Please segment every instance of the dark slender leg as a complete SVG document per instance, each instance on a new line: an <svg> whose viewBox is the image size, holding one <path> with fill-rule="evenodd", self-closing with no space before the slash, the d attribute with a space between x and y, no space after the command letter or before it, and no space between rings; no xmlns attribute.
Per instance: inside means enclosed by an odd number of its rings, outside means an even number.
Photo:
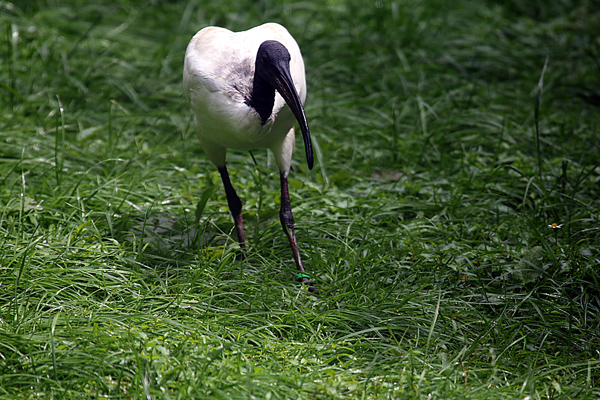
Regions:
<svg viewBox="0 0 600 400"><path fill-rule="evenodd" d="M281 189L281 198L280 219L282 227L288 238L297 268L301 273L306 274L298 248L298 245L293 227L294 225L294 221L289 197L288 182L287 178L282 174L280 175ZM309 292L317 292L317 289L309 282ZM300 277L300 282L305 282L310 279L306 277Z"/></svg>
<svg viewBox="0 0 600 400"><path fill-rule="evenodd" d="M242 204L230 181L228 172L226 166L218 167L219 174L220 173L225 190L229 208L233 218L240 247L244 251L246 250L245 241L245 237L243 229L242 208Z"/></svg>

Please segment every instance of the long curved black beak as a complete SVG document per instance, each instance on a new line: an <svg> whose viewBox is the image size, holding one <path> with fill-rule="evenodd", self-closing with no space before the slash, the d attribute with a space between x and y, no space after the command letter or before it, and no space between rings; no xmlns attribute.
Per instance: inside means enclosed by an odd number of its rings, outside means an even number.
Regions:
<svg viewBox="0 0 600 400"><path fill-rule="evenodd" d="M272 77L275 89L280 93L296 118L300 126L304 142L307 160L308 168L312 170L314 163L314 158L309 129L302 103L294 85L289 68L289 64L285 63L281 63L276 69L278 73Z"/></svg>

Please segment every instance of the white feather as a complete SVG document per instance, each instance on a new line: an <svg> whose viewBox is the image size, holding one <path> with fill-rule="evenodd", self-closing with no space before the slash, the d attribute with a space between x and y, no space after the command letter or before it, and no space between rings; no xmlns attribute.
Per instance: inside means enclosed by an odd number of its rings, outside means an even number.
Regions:
<svg viewBox="0 0 600 400"><path fill-rule="evenodd" d="M245 103L245 99L249 97L252 89L256 57L259 46L266 40L277 40L287 48L291 56L290 71L294 84L303 105L306 98L306 87L304 65L299 47L294 39L283 26L273 23L269 23L241 32L234 32L218 27L207 27L199 31L191 40L186 50L183 80L185 93L190 103L194 116L194 126L200 141L209 159L218 167L224 166L226 148L241 150L250 150L258 148L270 148L273 152L280 171L287 177L290 167L294 143L294 128L295 118L280 94L276 92L273 111L267 122L263 125L257 112Z"/></svg>

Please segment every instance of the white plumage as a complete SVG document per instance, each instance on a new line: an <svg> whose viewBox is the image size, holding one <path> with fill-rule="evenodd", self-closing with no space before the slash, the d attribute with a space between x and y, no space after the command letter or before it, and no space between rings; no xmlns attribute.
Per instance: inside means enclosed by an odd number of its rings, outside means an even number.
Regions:
<svg viewBox="0 0 600 400"><path fill-rule="evenodd" d="M283 26L273 23L269 23L241 32L234 32L218 27L207 27L198 32L192 39L187 48L184 69L184 89L194 113L194 126L209 159L217 166L225 165L225 148L240 150L250 150L258 148L271 148L280 171L289 172L294 140L294 116L280 93L276 92L275 101L271 115L266 123L262 126L260 117L255 109L243 102L251 96L256 57L260 45L266 40L276 40L284 45L290 53L290 71L295 88L303 105L306 98L306 86L304 65L298 44Z"/></svg>
<svg viewBox="0 0 600 400"><path fill-rule="evenodd" d="M291 246L297 268L300 272L298 280L308 281L297 246L287 183L295 141L294 124L298 121L303 136L309 169L313 167L313 155L310 135L303 108L306 97L305 69L300 50L295 40L283 26L272 22L241 32L234 32L218 27L207 27L199 31L191 40L186 51L183 76L184 89L194 116L194 127L208 158L218 169L222 178L241 247L245 250L245 243L240 200L231 184L225 163L226 149L249 150L268 147L273 153L280 172L281 188L281 204L280 219Z"/></svg>

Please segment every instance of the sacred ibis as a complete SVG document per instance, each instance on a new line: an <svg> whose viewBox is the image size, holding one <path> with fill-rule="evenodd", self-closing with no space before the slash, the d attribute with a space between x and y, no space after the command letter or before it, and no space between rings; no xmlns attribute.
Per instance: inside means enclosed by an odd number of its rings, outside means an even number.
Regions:
<svg viewBox="0 0 600 400"><path fill-rule="evenodd" d="M306 97L306 87L304 65L298 44L284 27L275 23L267 23L242 32L235 32L219 27L207 27L199 31L191 40L186 50L183 77L184 89L193 113L195 130L209 160L217 167L223 183L229 208L233 218L240 247L245 251L245 241L242 216L242 203L231 183L226 165L226 149L249 150L260 148L270 148L280 172L281 194L280 222L289 241L298 272L298 281L303 282L310 280L303 265L294 231L294 223L288 189L288 179L295 139L294 124L297 119L303 137L309 170L313 168L313 152L309 130L303 107ZM315 292L315 288L311 285L308 290Z"/></svg>

